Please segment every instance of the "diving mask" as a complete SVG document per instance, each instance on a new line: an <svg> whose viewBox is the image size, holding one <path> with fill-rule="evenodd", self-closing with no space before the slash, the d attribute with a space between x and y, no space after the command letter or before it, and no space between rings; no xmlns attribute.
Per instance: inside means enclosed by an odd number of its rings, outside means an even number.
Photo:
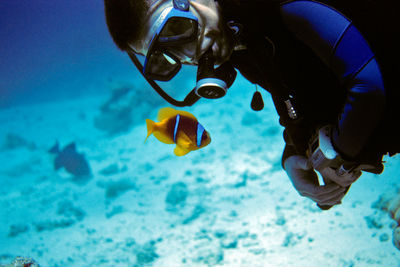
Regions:
<svg viewBox="0 0 400 267"><path fill-rule="evenodd" d="M199 63L196 86L186 97L183 101L176 100L166 93L155 81L169 81L178 73L181 68L181 62L174 52L194 41L198 39L198 19L194 14L189 11L189 0L173 0L173 7L168 8L163 11L153 26L155 33L150 43L143 66L139 61L133 51L128 51L128 54L138 69L153 88L166 100L170 103L176 106L189 106L194 104L200 97L211 98L218 98L223 96L236 78L236 72L232 66L227 62L214 70L214 59L211 49L200 58Z"/></svg>
<svg viewBox="0 0 400 267"><path fill-rule="evenodd" d="M147 76L155 80L164 81L168 81L174 77L181 68L181 63L180 61L173 51L179 49L179 47L194 41L197 39L198 25L198 19L189 10L189 2L186 0L173 0L173 6L164 10L153 27L156 27L155 33L150 42L149 48L147 52L143 70L143 73Z"/></svg>

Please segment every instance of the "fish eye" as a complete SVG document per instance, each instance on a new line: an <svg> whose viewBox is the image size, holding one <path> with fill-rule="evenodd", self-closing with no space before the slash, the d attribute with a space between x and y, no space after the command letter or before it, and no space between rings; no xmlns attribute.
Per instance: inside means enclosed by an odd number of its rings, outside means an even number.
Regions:
<svg viewBox="0 0 400 267"><path fill-rule="evenodd" d="M204 141L208 139L209 137L209 136L208 132L204 131L202 135L201 141L203 142Z"/></svg>

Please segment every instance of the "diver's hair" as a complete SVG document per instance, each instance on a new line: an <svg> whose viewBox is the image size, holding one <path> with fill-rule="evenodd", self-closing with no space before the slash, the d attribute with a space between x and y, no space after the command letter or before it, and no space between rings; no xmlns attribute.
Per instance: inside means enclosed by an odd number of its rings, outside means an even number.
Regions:
<svg viewBox="0 0 400 267"><path fill-rule="evenodd" d="M120 49L124 51L129 49L129 44L135 41L139 38L141 31L143 27L143 23L146 13L149 8L146 0L104 0L105 8L105 14L107 26L111 36L114 42L118 47Z"/></svg>

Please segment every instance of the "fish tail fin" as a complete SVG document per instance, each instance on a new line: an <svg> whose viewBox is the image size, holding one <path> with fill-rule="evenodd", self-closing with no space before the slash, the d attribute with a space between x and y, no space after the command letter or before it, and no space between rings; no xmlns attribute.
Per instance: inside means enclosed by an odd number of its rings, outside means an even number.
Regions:
<svg viewBox="0 0 400 267"><path fill-rule="evenodd" d="M153 121L149 119L146 119L147 131L147 136L144 142L146 142L146 141L150 135L154 132L155 126L156 123Z"/></svg>

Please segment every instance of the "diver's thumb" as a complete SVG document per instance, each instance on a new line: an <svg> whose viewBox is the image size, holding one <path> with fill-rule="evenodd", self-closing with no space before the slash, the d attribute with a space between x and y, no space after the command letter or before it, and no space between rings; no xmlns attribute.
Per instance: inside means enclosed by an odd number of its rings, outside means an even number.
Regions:
<svg viewBox="0 0 400 267"><path fill-rule="evenodd" d="M292 164L293 164L296 169L309 170L312 168L312 164L310 162L306 157L298 155L295 155L290 157L293 162Z"/></svg>
<svg viewBox="0 0 400 267"><path fill-rule="evenodd" d="M146 142L146 141L150 135L154 132L155 124L155 122L149 119L146 119L147 131L147 136L144 142Z"/></svg>
<svg viewBox="0 0 400 267"><path fill-rule="evenodd" d="M312 169L312 165L311 163L306 157L300 156L299 158L298 165L301 169L305 170L309 170Z"/></svg>

